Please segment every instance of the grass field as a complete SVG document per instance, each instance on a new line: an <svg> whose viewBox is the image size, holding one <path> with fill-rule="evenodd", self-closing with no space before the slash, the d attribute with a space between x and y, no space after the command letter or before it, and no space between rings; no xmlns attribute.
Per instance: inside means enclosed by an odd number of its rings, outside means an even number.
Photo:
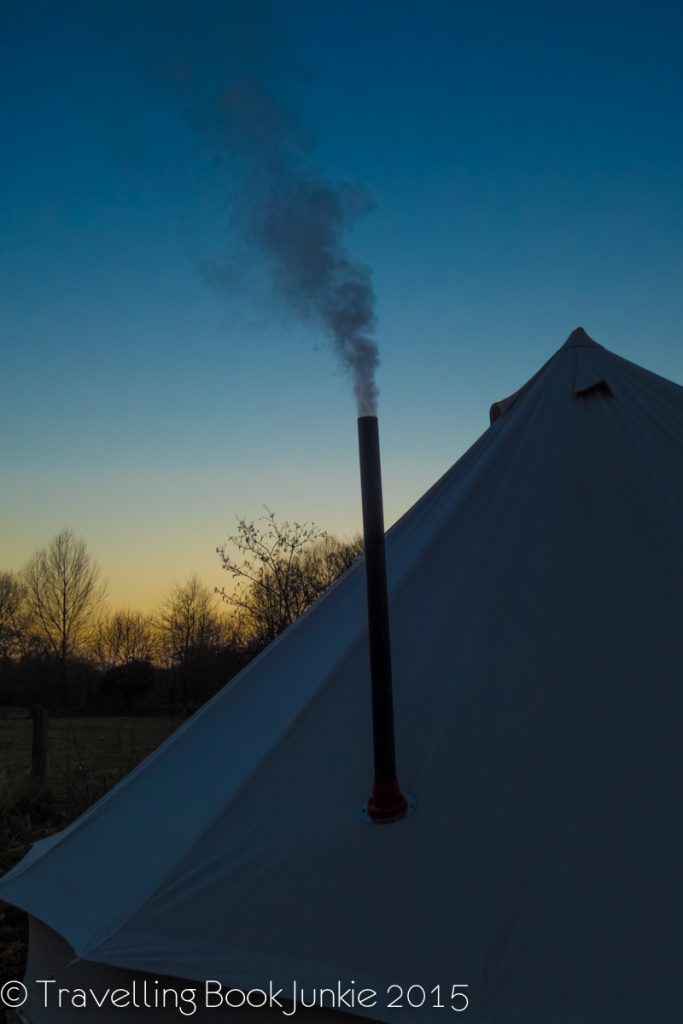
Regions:
<svg viewBox="0 0 683 1024"><path fill-rule="evenodd" d="M174 731L183 719L170 716L54 719L50 720L46 783L40 790L31 781L32 722L28 720L0 720L0 875L20 859L34 841L64 827L117 782ZM24 969L27 935L25 915L0 902L0 985L11 978L21 979ZM0 1023L5 1020L0 1006Z"/></svg>
<svg viewBox="0 0 683 1024"><path fill-rule="evenodd" d="M104 791L121 778L162 742L180 724L181 718L168 716L146 717L128 717L57 718L50 720L46 787L57 800L71 801L74 791L89 787ZM31 720L0 720L0 788L13 792L22 791L30 781L32 726Z"/></svg>

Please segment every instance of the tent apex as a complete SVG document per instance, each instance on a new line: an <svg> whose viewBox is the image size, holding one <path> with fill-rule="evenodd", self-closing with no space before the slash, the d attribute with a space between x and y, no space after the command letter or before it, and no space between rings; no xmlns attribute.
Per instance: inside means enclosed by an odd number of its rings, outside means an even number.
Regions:
<svg viewBox="0 0 683 1024"><path fill-rule="evenodd" d="M581 326L573 330L562 347L562 349L581 347L600 348L602 347L591 338Z"/></svg>

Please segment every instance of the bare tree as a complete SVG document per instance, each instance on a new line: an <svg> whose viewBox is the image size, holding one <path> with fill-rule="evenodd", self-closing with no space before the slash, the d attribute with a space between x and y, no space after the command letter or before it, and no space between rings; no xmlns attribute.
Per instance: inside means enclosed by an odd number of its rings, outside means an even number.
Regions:
<svg viewBox="0 0 683 1024"><path fill-rule="evenodd" d="M231 592L222 587L217 591L227 603L237 610L244 639L253 646L262 647L269 643L302 614L362 553L363 545L361 536L345 542L318 529L314 523L278 522L272 512L266 508L266 515L259 520L262 526L242 518L237 520L237 533L229 538L227 544L216 549L222 561L222 567L239 582ZM235 547L241 558L236 560L227 551L229 543Z"/></svg>
<svg viewBox="0 0 683 1024"><path fill-rule="evenodd" d="M134 661L152 661L156 652L156 641L154 633L154 624L152 618L136 611L123 609L106 613L97 620L93 645L94 654L101 665L108 668L124 665Z"/></svg>
<svg viewBox="0 0 683 1024"><path fill-rule="evenodd" d="M300 563L301 575L310 598L309 604L319 596L363 554L364 547L362 535L358 534L347 540L338 538L332 535L326 534L302 552Z"/></svg>
<svg viewBox="0 0 683 1024"><path fill-rule="evenodd" d="M214 592L193 575L184 585L174 585L162 605L158 620L161 651L168 665L176 669L180 678L182 698L185 707L189 712L201 680L201 674L207 663L207 656L218 649L226 637L226 624L219 611Z"/></svg>
<svg viewBox="0 0 683 1024"><path fill-rule="evenodd" d="M69 660L86 647L90 639L94 613L105 593L105 586L101 584L99 567L92 559L83 540L77 539L70 530L64 529L52 539L48 546L35 552L23 571L27 606L34 630L59 663L63 698L68 703L67 669Z"/></svg>
<svg viewBox="0 0 683 1024"><path fill-rule="evenodd" d="M7 658L17 657L26 652L30 645L30 640L26 612L25 589L19 577L13 572L1 571L0 576L0 657Z"/></svg>

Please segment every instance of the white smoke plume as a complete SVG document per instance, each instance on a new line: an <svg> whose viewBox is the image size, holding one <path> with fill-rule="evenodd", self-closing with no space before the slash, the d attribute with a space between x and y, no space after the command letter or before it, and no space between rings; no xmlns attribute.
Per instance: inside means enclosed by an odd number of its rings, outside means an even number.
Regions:
<svg viewBox="0 0 683 1024"><path fill-rule="evenodd" d="M276 298L287 305L301 320L318 324L329 337L342 365L350 374L360 415L375 415L378 395L375 376L380 357L373 336L375 325L375 298L370 268L349 256L345 235L354 220L372 208L369 198L362 188L331 183L316 167L309 154L306 137L293 126L293 119L263 91L260 83L243 81L223 92L215 108L219 120L217 137L223 140L226 153L239 152L245 181L239 192L231 223L249 250L257 253L270 278ZM229 255L226 265L214 264L209 275L216 282L232 282Z"/></svg>
<svg viewBox="0 0 683 1024"><path fill-rule="evenodd" d="M244 284L245 267L255 268L257 276L266 276L274 300L285 305L298 319L325 331L353 385L360 414L375 414L377 401L376 370L380 359L374 337L375 299L370 268L350 256L346 237L353 222L373 206L362 188L332 182L316 165L310 133L302 129L299 104L284 99L298 73L285 21L290 17L286 0L146 0L138 0L127 8L135 22L134 45L154 55L155 64L180 92L184 108L205 145L207 141L226 177L227 211L221 210L229 243L220 258L211 260L205 269L211 283L234 293Z"/></svg>

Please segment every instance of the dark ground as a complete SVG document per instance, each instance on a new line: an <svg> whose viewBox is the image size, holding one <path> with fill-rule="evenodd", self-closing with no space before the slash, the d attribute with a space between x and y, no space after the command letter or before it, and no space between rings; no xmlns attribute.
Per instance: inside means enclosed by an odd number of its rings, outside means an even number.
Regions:
<svg viewBox="0 0 683 1024"><path fill-rule="evenodd" d="M0 876L20 860L34 842L65 827L161 743L180 723L180 717L160 716L130 717L55 719L50 722L46 782L38 787L30 776L32 724L29 720L0 720ZM11 979L21 979L24 974L28 933L26 914L0 901L0 984ZM0 1024L5 1024L4 1011L0 1006Z"/></svg>

